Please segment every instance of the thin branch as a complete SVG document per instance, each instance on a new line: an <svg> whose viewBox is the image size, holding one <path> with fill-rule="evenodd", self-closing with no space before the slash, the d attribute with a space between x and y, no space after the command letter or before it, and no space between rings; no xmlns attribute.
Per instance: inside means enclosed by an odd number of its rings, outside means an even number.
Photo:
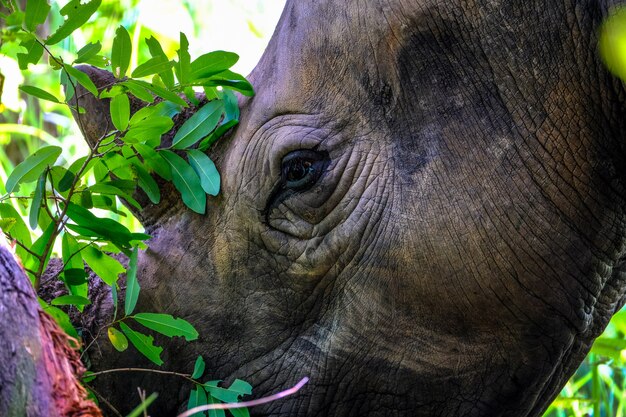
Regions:
<svg viewBox="0 0 626 417"><path fill-rule="evenodd" d="M119 417L123 417L123 416L106 398L92 387L92 386L88 384L83 384L92 391L100 400L101 401L107 405L115 415Z"/></svg>
<svg viewBox="0 0 626 417"><path fill-rule="evenodd" d="M144 372L175 376L180 377L189 381L195 384L199 384L199 382L191 378L191 374L185 374L176 372L159 370L146 368L116 368L93 373L89 376L95 376L107 374L111 373L124 372Z"/></svg>

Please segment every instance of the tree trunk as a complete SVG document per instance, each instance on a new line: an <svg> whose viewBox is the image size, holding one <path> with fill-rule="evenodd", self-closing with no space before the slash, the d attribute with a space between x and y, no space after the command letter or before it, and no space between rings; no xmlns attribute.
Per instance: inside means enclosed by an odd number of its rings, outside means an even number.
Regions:
<svg viewBox="0 0 626 417"><path fill-rule="evenodd" d="M84 371L78 353L72 345L78 346L77 341L71 339L63 332L49 315L41 310L33 289L26 275L6 246L0 246L0 416L11 417L26 416L31 417L102 416L94 403L87 399L87 393L77 379Z"/></svg>

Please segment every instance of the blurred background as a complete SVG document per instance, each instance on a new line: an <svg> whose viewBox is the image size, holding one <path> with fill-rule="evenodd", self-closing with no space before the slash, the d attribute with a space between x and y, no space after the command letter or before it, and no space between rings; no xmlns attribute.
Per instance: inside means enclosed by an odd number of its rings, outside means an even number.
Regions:
<svg viewBox="0 0 626 417"><path fill-rule="evenodd" d="M181 30L188 36L192 58L213 50L226 50L238 53L241 59L233 69L244 75L248 74L259 59L272 34L284 5L283 0L104 0L100 11L69 39L53 47L53 52L71 62L75 52L89 42L102 41L104 51L109 51L117 26L124 25L131 35L133 44L132 67L149 57L143 39L152 35L158 38L168 56L175 56ZM0 195L5 193L3 184L15 165L44 144L57 145L63 148L63 158L70 163L79 154L86 154L87 150L67 108L63 105L37 100L20 92L17 87L22 84L34 85L52 92L58 97L64 96L59 86L58 72L52 72L45 63L29 67L29 71L21 72L14 57L17 51L10 44L1 44L0 50ZM624 362L626 358L626 313L622 311L615 316L605 333L596 342L591 353L546 413L548 417L590 416L623 417L626 412L626 402ZM141 227L120 204L117 220L137 230ZM16 210L28 216L20 198L9 201ZM42 30L47 33L61 23L59 15L59 21L47 21ZM34 183L22 186L21 194L27 196L34 191ZM626 53L620 55L625 63L615 64L613 69L626 68ZM617 28L624 34L626 19ZM52 1L53 8L60 9L59 3Z"/></svg>

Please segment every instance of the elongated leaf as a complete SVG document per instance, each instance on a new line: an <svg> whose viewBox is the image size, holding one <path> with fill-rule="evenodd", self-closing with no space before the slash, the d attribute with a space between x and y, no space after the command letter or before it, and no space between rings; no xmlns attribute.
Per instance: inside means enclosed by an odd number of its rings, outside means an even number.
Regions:
<svg viewBox="0 0 626 417"><path fill-rule="evenodd" d="M198 379L204 374L205 368L205 362L203 358L199 355L195 363L193 372L191 378L194 379Z"/></svg>
<svg viewBox="0 0 626 417"><path fill-rule="evenodd" d="M171 69L173 65L172 62L162 57L153 57L144 63L138 66L132 73L132 78L139 78L149 76L147 75L157 74Z"/></svg>
<svg viewBox="0 0 626 417"><path fill-rule="evenodd" d="M37 185L34 194L30 209L29 216L29 223L32 230L36 230L38 223L39 213L45 193L46 176L46 172L44 171L37 182Z"/></svg>
<svg viewBox="0 0 626 417"><path fill-rule="evenodd" d="M64 233L62 237L62 259L64 264L63 275L63 281L70 287L75 287L80 286L86 283L86 274L84 267L81 247L73 236L68 233Z"/></svg>
<svg viewBox="0 0 626 417"><path fill-rule="evenodd" d="M95 43L89 43L87 44L77 52L77 57L73 63L86 63L96 56L100 51L102 46L99 40Z"/></svg>
<svg viewBox="0 0 626 417"><path fill-rule="evenodd" d="M160 139L161 135L167 133L173 126L173 122L170 118L162 116L152 116L134 123L131 117L131 123L125 136L122 138L126 143L155 142L160 143Z"/></svg>
<svg viewBox="0 0 626 417"><path fill-rule="evenodd" d="M191 63L191 79L196 79L207 78L211 76L222 72L230 68L238 61L239 57L237 54L231 52L221 51L215 51L200 56Z"/></svg>
<svg viewBox="0 0 626 417"><path fill-rule="evenodd" d="M61 15L68 17L64 22L45 42L48 45L52 45L57 43L69 36L72 32L80 27L89 20L89 19L96 11L101 4L101 0L92 0L81 3L81 0L70 0L60 11Z"/></svg>
<svg viewBox="0 0 626 417"><path fill-rule="evenodd" d="M70 336L77 340L81 340L80 339L76 330L73 326L69 317L66 313L57 307L51 306L39 298L38 299L39 304L43 311L51 315L60 327Z"/></svg>
<svg viewBox="0 0 626 417"><path fill-rule="evenodd" d="M141 156L144 160L145 165L152 171L156 173L160 176L166 180L171 181L172 177L171 170L168 163L152 148L144 144L134 144L133 146Z"/></svg>
<svg viewBox="0 0 626 417"><path fill-rule="evenodd" d="M252 387L246 382L238 379L233 382L229 388L225 388L219 387L211 382L204 384L206 389L212 396L221 401L226 402L238 402L241 396L246 395L250 395L252 392Z"/></svg>
<svg viewBox="0 0 626 417"><path fill-rule="evenodd" d="M82 306L91 304L91 301L87 298L79 296L71 295L66 295L55 298L50 303L55 306L73 305L78 306Z"/></svg>
<svg viewBox="0 0 626 417"><path fill-rule="evenodd" d="M156 399L159 395L156 393L152 393L149 397L138 406L129 413L126 417L139 417L143 415L144 415L145 410L147 410L148 406L152 404Z"/></svg>
<svg viewBox="0 0 626 417"><path fill-rule="evenodd" d="M204 152L208 149L221 137L230 129L234 127L238 124L238 120L230 120L224 124L223 122L210 134L204 139L199 144L197 149Z"/></svg>
<svg viewBox="0 0 626 417"><path fill-rule="evenodd" d="M111 219L97 217L88 210L70 202L67 211L67 216L78 225L82 230L78 233L90 233L84 236L100 237L110 241L121 249L128 249L130 246L130 241L133 240L133 235L127 228L116 221ZM67 227L74 230L71 224L68 222Z"/></svg>
<svg viewBox="0 0 626 417"><path fill-rule="evenodd" d="M119 131L124 131L128 127L130 115L130 102L127 95L123 93L112 98L110 102L110 108L111 118L114 125Z"/></svg>
<svg viewBox="0 0 626 417"><path fill-rule="evenodd" d="M29 31L35 31L38 25L43 24L50 10L50 6L46 0L28 0L26 3L24 24Z"/></svg>
<svg viewBox="0 0 626 417"><path fill-rule="evenodd" d="M208 417L226 417L225 410L217 409L215 410L209 410L208 413ZM220 401L216 399L209 394L208 397L208 404L216 404L220 403Z"/></svg>
<svg viewBox="0 0 626 417"><path fill-rule="evenodd" d="M122 78L124 77L129 66L132 49L132 45L129 33L127 31L123 26L117 28L113 43L111 57L111 65L113 74L117 78Z"/></svg>
<svg viewBox="0 0 626 417"><path fill-rule="evenodd" d="M37 180L47 166L52 165L61 153L62 149L56 146L46 146L41 148L27 158L14 169L7 179L5 186L7 194L13 192L20 183L25 183Z"/></svg>
<svg viewBox="0 0 626 417"><path fill-rule="evenodd" d="M176 149L181 149L189 147L201 140L216 128L222 116L224 109L224 103L220 100L214 100L205 105L186 121L178 130L172 141L172 147Z"/></svg>
<svg viewBox="0 0 626 417"><path fill-rule="evenodd" d="M188 104L179 96L175 93L153 84L142 80L128 80L122 84L128 87L143 88L164 99L170 101L179 105L183 107L188 107Z"/></svg>
<svg viewBox="0 0 626 417"><path fill-rule="evenodd" d="M107 334L109 339L114 347L117 351L121 352L125 351L128 347L128 340L124 334L118 330L113 327L109 327L107 330Z"/></svg>
<svg viewBox="0 0 626 417"><path fill-rule="evenodd" d="M98 97L98 92L97 88L93 82L87 74L75 68L68 64L63 65L65 71L74 79L86 89L90 92L95 96Z"/></svg>
<svg viewBox="0 0 626 417"><path fill-rule="evenodd" d="M150 53L154 58L158 57L163 60L167 61L168 59L161 46L157 39L151 36L151 37L146 39L145 41L149 48ZM171 67L166 70L159 72L159 75L166 87L169 89L173 88L175 82Z"/></svg>
<svg viewBox="0 0 626 417"><path fill-rule="evenodd" d="M154 345L154 341L153 337L135 331L123 322L121 322L120 327L129 340L137 350L154 363L159 366L163 364L163 362L160 356L162 352L162 348Z"/></svg>
<svg viewBox="0 0 626 417"><path fill-rule="evenodd" d="M193 389L191 390L190 395L187 406L187 409L190 409L207 404L207 394L203 387L198 385ZM194 416L206 416L206 412L195 413Z"/></svg>
<svg viewBox="0 0 626 417"><path fill-rule="evenodd" d="M145 102L152 103L154 100L154 96L147 90L139 85L135 83L130 83L132 82L128 81L123 84L128 90L132 94L136 97ZM135 79L131 81L136 81Z"/></svg>
<svg viewBox="0 0 626 417"><path fill-rule="evenodd" d="M32 243L29 230L22 218L12 205L5 203L0 203L0 218L13 220L13 225L10 231L11 237L19 242L26 247L30 248ZM31 256L25 249L18 245L15 251L25 265L26 259Z"/></svg>
<svg viewBox="0 0 626 417"><path fill-rule="evenodd" d="M126 288L126 294L124 308L125 306L125 313L128 317L133 312L137 302L140 290L140 287L137 278L137 266L138 248L134 247L129 260L129 265L127 269Z"/></svg>
<svg viewBox="0 0 626 417"><path fill-rule="evenodd" d="M84 260L99 278L101 278L107 285L114 286L118 278L119 274L125 272L125 268L115 259L92 246L89 246L81 252Z"/></svg>
<svg viewBox="0 0 626 417"><path fill-rule="evenodd" d="M146 327L169 337L183 337L188 341L196 340L198 337L198 333L190 323L180 318L175 318L169 314L153 313L138 313L133 316L136 321Z"/></svg>
<svg viewBox="0 0 626 417"><path fill-rule="evenodd" d="M174 184L181 194L184 203L192 210L200 214L204 214L206 209L206 196L201 184L198 176L188 163L182 158L173 152L164 150L159 153L170 165Z"/></svg>
<svg viewBox="0 0 626 417"><path fill-rule="evenodd" d="M136 173L138 179L138 183L140 187L146 194L152 203L158 204L160 200L160 190L158 185L152 177L143 167L138 160L133 166L133 168Z"/></svg>
<svg viewBox="0 0 626 417"><path fill-rule="evenodd" d="M180 46L177 52L179 59L175 68L177 75L179 83L183 85L187 83L190 77L191 73L191 60L190 55L188 51L189 45L186 35L182 32L180 32Z"/></svg>
<svg viewBox="0 0 626 417"><path fill-rule="evenodd" d="M206 193L215 196L219 193L220 187L220 175L212 160L207 155L200 151L192 149L187 151L190 164L199 177L201 182L202 187Z"/></svg>
<svg viewBox="0 0 626 417"><path fill-rule="evenodd" d="M48 92L37 87L27 85L23 85L18 88L24 92L35 97L49 101L60 103L60 100L52 94Z"/></svg>
<svg viewBox="0 0 626 417"><path fill-rule="evenodd" d="M17 55L19 68L22 70L27 70L29 64L37 64L41 58L43 54L44 49L42 45L38 42L36 38L32 37L31 39L23 40L20 44L20 46L25 48L28 51L25 53L18 53Z"/></svg>
<svg viewBox="0 0 626 417"><path fill-rule="evenodd" d="M195 85L213 87L222 86L239 92L247 96L254 96L254 90L251 84L241 75L228 70L227 70L208 78L194 80L189 84Z"/></svg>

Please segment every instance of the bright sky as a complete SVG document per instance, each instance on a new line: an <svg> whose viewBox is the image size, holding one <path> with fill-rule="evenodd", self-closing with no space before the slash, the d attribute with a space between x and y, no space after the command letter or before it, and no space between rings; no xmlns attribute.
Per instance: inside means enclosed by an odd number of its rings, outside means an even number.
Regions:
<svg viewBox="0 0 626 417"><path fill-rule="evenodd" d="M286 0L193 0L193 7L197 10L202 11L203 18L201 31L192 39L193 23L183 5L183 0L142 0L139 4L139 15L141 24L172 39L178 40L180 30L187 34L190 40L190 51L192 56L197 56L208 51L219 50L225 50L235 52L240 55L240 60L234 68L236 72L246 75L254 68L271 37Z"/></svg>

